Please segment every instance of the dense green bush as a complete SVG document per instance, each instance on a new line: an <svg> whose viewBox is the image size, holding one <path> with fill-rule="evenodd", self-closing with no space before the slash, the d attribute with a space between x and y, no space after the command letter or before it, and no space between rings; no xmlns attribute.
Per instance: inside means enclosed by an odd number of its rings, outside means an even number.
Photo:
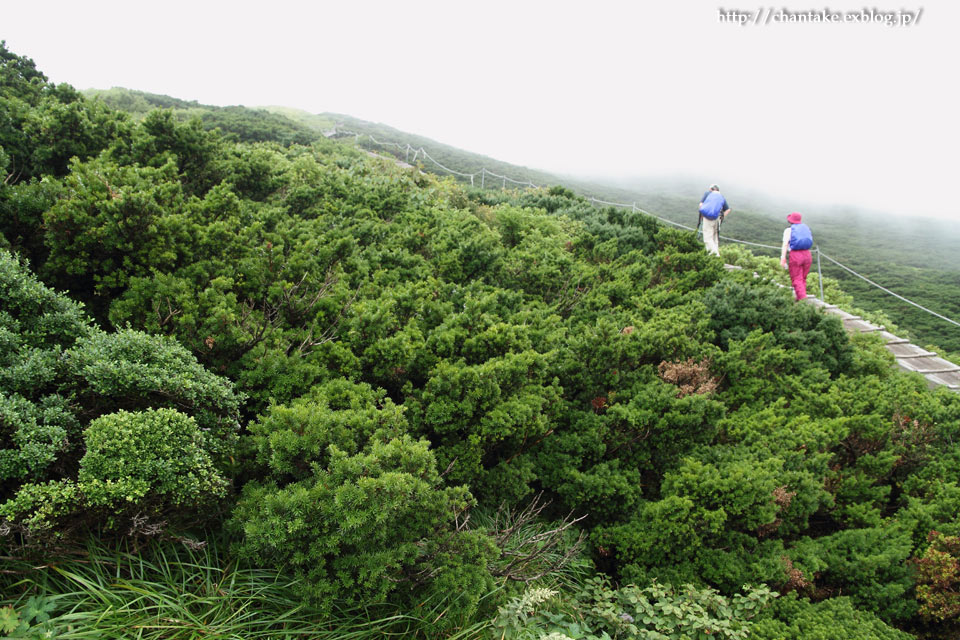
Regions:
<svg viewBox="0 0 960 640"><path fill-rule="evenodd" d="M237 416L240 400L229 383L203 369L187 351L173 341L129 330L109 334L93 327L78 304L44 286L8 252L0 252L0 513L8 524L25 533L62 533L74 527L118 522L114 516L152 516L182 509L187 520L190 511L224 492L223 470L230 466L237 440ZM149 411L175 408L174 417ZM100 522L104 513L110 513L110 522Z"/></svg>
<svg viewBox="0 0 960 640"><path fill-rule="evenodd" d="M91 422L84 431L83 453L76 479L51 480L46 483L27 483L21 486L14 497L0 505L0 518L30 535L51 534L59 537L77 527L99 524L107 530L133 523L128 533L154 535L162 531L169 520L189 521L191 515L196 517L199 509L224 496L227 482L216 470L209 454L204 447L204 439L193 419L172 409L158 409L137 413L119 412L103 416Z"/></svg>
<svg viewBox="0 0 960 640"><path fill-rule="evenodd" d="M913 586L912 573L907 561L912 551L912 545L908 534L889 525L865 529L847 529L817 539L799 541L793 551L796 567L808 575L817 577L817 583L826 592L847 594L859 608L875 612L885 620L901 620L914 616L918 607L911 595Z"/></svg>
<svg viewBox="0 0 960 640"><path fill-rule="evenodd" d="M151 269L165 270L174 266L189 252L193 235L183 212L184 199L175 164L171 161L158 168L146 167L122 167L99 159L84 163L76 162L64 185L66 193L44 216L46 244L50 251L45 270L55 274L64 274L63 283L80 292L90 292L102 296L112 296L127 286L130 278L150 273Z"/></svg>
<svg viewBox="0 0 960 640"><path fill-rule="evenodd" d="M237 395L228 381L206 370L182 347L173 340L129 330L123 330L113 334L98 332L78 341L74 348L64 354L68 377L65 383L70 386L75 399L80 402L85 415L91 417L117 409L145 409L151 407L171 407L187 413L195 418L203 434L204 445L216 458L218 464L225 464L237 441L237 414L242 397Z"/></svg>
<svg viewBox="0 0 960 640"><path fill-rule="evenodd" d="M835 640L840 637L851 640L909 640L914 637L891 627L872 613L856 608L848 597L837 597L814 604L792 594L774 601L772 606L762 613L753 625L750 638L758 640Z"/></svg>
<svg viewBox="0 0 960 640"><path fill-rule="evenodd" d="M493 586L486 563L497 555L491 539L465 528L467 511L475 502L465 486L445 487L427 442L415 440L404 432L406 425L400 408L367 386L334 381L313 389L309 397L287 406L273 406L262 420L250 427L259 462L267 466L266 480L246 483L231 524L242 536L237 553L257 563L271 563L291 571L301 579L302 594L328 611L335 599L358 603L392 599L410 605L425 599L456 594L456 619L471 615L483 594Z"/></svg>
<svg viewBox="0 0 960 640"><path fill-rule="evenodd" d="M629 585L614 589L606 580L596 578L587 581L577 593L564 597L552 590L544 588L531 589L501 607L494 624L503 639L598 640L609 638L647 638L659 640L707 640L711 638L744 639L753 637L751 622L777 594L763 587L748 587L728 598L711 589L699 589L689 584L679 589L657 583L645 588Z"/></svg>
<svg viewBox="0 0 960 640"><path fill-rule="evenodd" d="M68 171L68 163L72 157L86 158L96 155L123 134L128 126L128 120L122 113L106 108L104 104L86 101L77 91L67 84L54 85L37 68L31 59L19 56L7 49L5 42L0 42L0 145L8 159L8 170L12 179L27 181L46 175L62 176Z"/></svg>
<svg viewBox="0 0 960 640"><path fill-rule="evenodd" d="M846 371L850 366L852 350L839 318L821 313L813 305L791 304L788 292L771 287L749 286L727 282L717 284L704 292L704 298L711 320L711 328L717 333L717 344L726 350L732 341L743 341L752 330L759 329L775 336L777 344L791 351L793 355L790 362L794 371L811 366L822 366L833 374Z"/></svg>

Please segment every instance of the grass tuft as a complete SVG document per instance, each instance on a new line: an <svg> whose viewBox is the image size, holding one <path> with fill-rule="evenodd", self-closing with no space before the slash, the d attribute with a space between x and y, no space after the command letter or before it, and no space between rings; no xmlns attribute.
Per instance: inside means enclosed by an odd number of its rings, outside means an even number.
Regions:
<svg viewBox="0 0 960 640"><path fill-rule="evenodd" d="M91 543L83 556L60 559L39 566L26 560L6 559L0 582L0 623L6 622L9 628L2 630L12 638L55 638L64 640L111 639L155 639L280 640L284 638L358 640L373 638L427 638L433 621L444 615L445 603L431 603L416 615L400 612L384 605L336 609L333 615L323 616L304 604L297 594L296 582L274 570L240 567L213 543L198 550L167 542L134 552L122 548L110 549ZM488 622L480 622L448 634L450 640L470 640L481 637Z"/></svg>

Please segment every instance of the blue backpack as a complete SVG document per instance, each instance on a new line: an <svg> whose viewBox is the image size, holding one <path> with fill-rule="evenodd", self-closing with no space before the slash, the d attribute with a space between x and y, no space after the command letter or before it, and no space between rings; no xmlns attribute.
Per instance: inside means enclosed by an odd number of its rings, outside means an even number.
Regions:
<svg viewBox="0 0 960 640"><path fill-rule="evenodd" d="M700 211L703 217L711 220L716 219L725 208L725 198L717 191L710 191L707 195L703 202Z"/></svg>
<svg viewBox="0 0 960 640"><path fill-rule="evenodd" d="M791 233L789 245L790 250L806 250L811 248L813 244L812 234L808 226L802 223L799 223L791 225Z"/></svg>

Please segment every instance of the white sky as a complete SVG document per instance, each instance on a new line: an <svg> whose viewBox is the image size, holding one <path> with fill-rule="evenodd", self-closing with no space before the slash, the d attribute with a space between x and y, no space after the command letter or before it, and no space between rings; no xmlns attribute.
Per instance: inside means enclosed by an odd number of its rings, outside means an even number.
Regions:
<svg viewBox="0 0 960 640"><path fill-rule="evenodd" d="M743 184L783 199L800 198L884 208L895 213L960 218L960 208L954 203L960 142L957 114L960 4L951 0L840 0L824 5L821 0L614 1L464 0L238 1L30 1L4 4L0 35L14 53L31 57L50 79L83 89L119 86L217 105L285 105L313 112L334 111L378 122L502 160L548 170L616 177L634 174L693 174L723 184ZM720 10L823 10L923 11L917 25L897 28L877 23L739 25L720 21ZM736 203L736 193L723 190Z"/></svg>

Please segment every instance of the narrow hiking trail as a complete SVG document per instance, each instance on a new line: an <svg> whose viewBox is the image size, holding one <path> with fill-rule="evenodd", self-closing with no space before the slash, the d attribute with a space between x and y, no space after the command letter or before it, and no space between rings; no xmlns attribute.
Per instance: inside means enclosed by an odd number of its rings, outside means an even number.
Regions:
<svg viewBox="0 0 960 640"><path fill-rule="evenodd" d="M805 301L820 308L825 312L839 317L847 331L863 333L876 332L884 339L887 350L893 354L899 367L904 370L918 373L924 376L932 387L944 386L953 391L960 391L960 366L940 357L935 353L922 348L885 330L883 326L876 326L857 316L844 311L834 305L826 304L818 298L809 295Z"/></svg>
<svg viewBox="0 0 960 640"><path fill-rule="evenodd" d="M847 332L870 333L878 333L884 340L886 349L894 355L897 364L902 370L923 374L931 388L943 386L953 391L960 391L960 366L943 358L932 352L913 344L908 340L886 331L885 327L873 325L860 317L839 309L836 305L827 304L813 295L808 295L805 300L827 313L838 316ZM725 264L724 267L729 270L740 270L743 268L735 265ZM780 287L787 288L784 284L773 283ZM760 276L754 272L755 278Z"/></svg>

